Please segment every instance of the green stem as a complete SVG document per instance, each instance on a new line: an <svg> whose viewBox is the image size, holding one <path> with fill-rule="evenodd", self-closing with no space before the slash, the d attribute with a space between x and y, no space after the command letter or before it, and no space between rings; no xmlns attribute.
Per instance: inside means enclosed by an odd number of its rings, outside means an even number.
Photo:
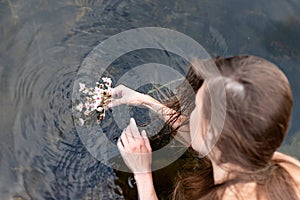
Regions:
<svg viewBox="0 0 300 200"><path fill-rule="evenodd" d="M157 91L158 90L159 90L174 83L185 79L186 78L180 78L169 82L154 89L148 91L147 94L151 94Z"/></svg>

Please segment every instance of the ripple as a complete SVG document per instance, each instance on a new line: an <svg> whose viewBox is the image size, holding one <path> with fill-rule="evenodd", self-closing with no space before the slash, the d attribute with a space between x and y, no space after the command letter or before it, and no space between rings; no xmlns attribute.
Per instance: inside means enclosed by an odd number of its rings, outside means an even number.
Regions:
<svg viewBox="0 0 300 200"><path fill-rule="evenodd" d="M71 94L73 87L73 82L80 63L79 59L73 59L72 51L74 51L74 47L67 48L57 48L44 50L41 58L37 53L38 50L34 50L21 68L15 74L16 79L14 92L15 106L17 106L17 116L13 127L15 153L18 164L17 177L27 196L36 199L80 199L90 194L94 194L101 191L98 195L98 199L102 199L107 196L113 199L122 198L113 191L117 188L114 182L116 176L112 170L95 159L88 153L78 137L72 118L71 106L72 106ZM64 49L64 56L59 55Z"/></svg>
<svg viewBox="0 0 300 200"><path fill-rule="evenodd" d="M110 36L132 28L146 26L156 26L174 29L182 32L204 43L206 48L214 54L223 55L231 54L235 52L252 52L271 58L276 57L281 58L280 65L285 66L295 92L295 101L299 100L298 83L299 45L289 38L297 35L293 28L299 24L298 15L294 12L299 4L295 0L273 3L274 6L283 5L281 15L271 16L263 15L264 11L276 13L269 6L262 6L260 1L255 1L244 6L230 3L220 5L218 1L204 1L200 3L193 1L183 4L178 1L136 1L130 2L118 0L83 0L49 1L29 0L31 1L11 1L10 7L5 0L0 3L1 17L1 49L0 67L1 81L0 88L2 112L1 119L1 151L0 156L1 168L0 199L8 199L6 194L24 199L124 199L123 196L136 197L136 189L128 187L128 179L131 175L115 172L92 157L82 144L77 134L72 118L71 105L71 93L75 77L81 63L91 50L102 41ZM111 121L106 121L102 128L109 134L110 140L115 141L119 134ZM114 75L119 76L132 63L130 59L121 62ZM157 177L163 177L163 180L157 180L163 190L168 184L165 174L160 172ZM137 58L141 63L147 61L148 56L143 55ZM296 103L294 119L298 119L299 108ZM297 123L292 123L293 130L299 130ZM291 15L297 17L284 22ZM244 22L236 25L236 20ZM289 13L291 4L294 9ZM119 181L122 188L115 184ZM294 56L294 61L289 58Z"/></svg>

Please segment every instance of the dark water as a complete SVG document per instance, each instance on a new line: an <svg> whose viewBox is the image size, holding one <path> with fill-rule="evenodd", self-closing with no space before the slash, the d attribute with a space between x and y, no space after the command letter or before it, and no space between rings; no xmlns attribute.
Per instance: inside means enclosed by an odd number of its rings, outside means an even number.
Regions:
<svg viewBox="0 0 300 200"><path fill-rule="evenodd" d="M194 0L190 1L168 0L164 1L90 0L68 0L64 1L36 0L21 1L9 0L1 0L0 5L0 103L1 107L0 160L0 199L7 199L65 199L136 199L136 190L128 185L128 179L131 175L113 170L92 157L79 138L72 119L72 92L74 80L82 62L89 52L102 41L113 35L133 28L151 26L168 28L179 31L195 39L212 55L230 56L240 54L254 54L273 61L284 71L290 81L294 97L293 117L288 137L281 150L300 158L300 126L298 122L300 115L300 65L300 2L296 0L275 0L271 2L227 0L222 1L212 0ZM114 73L116 78L134 63L143 63L151 60L141 56L146 55L166 63L167 57L152 51L137 57L122 60L122 67ZM179 161L168 168L156 172L156 183L162 196L175 173L171 170L180 167Z"/></svg>

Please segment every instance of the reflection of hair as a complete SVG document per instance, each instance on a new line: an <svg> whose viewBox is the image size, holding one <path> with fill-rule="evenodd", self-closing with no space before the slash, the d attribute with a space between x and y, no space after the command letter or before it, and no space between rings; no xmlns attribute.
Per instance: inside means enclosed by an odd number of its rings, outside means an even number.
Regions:
<svg viewBox="0 0 300 200"><path fill-rule="evenodd" d="M257 200L263 197L266 199L278 200L285 199L294 200L298 199L294 188L296 187L294 180L286 170L280 166L280 161L272 160L272 156L276 150L281 144L286 134L291 113L292 103L292 96L289 84L282 72L273 64L263 59L252 56L238 56L226 59L220 58L215 59L215 63L220 71L225 88L226 98L226 114L224 126L215 147L221 152L220 158L209 157L219 164L224 163L232 163L244 170L242 171L233 171L238 176L222 184L214 185L212 179L211 170L207 169L203 171L199 170L182 175L179 179L173 195L174 199L221 199L224 192L229 186L233 186L237 183L255 182L257 185ZM202 101L203 105L201 115L205 121L210 122L211 116L211 101L209 92L206 86L204 90ZM194 90L196 91L202 84L201 78L196 76L192 68L189 73L187 79L196 83ZM217 89L219 77L215 77L208 80L211 84L209 90ZM214 123L210 123L210 134L214 135ZM238 199L242 197L237 194ZM191 105L190 100L188 104Z"/></svg>

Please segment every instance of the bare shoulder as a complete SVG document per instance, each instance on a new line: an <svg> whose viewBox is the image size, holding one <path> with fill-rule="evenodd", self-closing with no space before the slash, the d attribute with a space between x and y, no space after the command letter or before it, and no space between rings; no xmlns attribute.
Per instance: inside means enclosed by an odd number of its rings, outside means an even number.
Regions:
<svg viewBox="0 0 300 200"><path fill-rule="evenodd" d="M300 167L300 161L296 158L293 157L279 152L275 152L273 156L274 161L275 160L277 159L287 161L292 163L298 167L299 169Z"/></svg>
<svg viewBox="0 0 300 200"><path fill-rule="evenodd" d="M275 152L273 158L273 160L278 160L287 161L285 162L281 162L280 165L285 168L288 172L293 178L295 181L296 182L299 193L300 196L300 162L298 159L293 157L279 152Z"/></svg>
<svg viewBox="0 0 300 200"><path fill-rule="evenodd" d="M299 182L300 184L300 161L297 159L293 157L279 152L275 152L273 158L273 160L277 160L286 161L279 164L286 169L294 178L295 176L295 180Z"/></svg>
<svg viewBox="0 0 300 200"><path fill-rule="evenodd" d="M248 182L250 183L238 183L234 185L230 186L226 189L224 194L222 198L222 200L230 200L251 199L256 200L256 183L252 182Z"/></svg>
<svg viewBox="0 0 300 200"><path fill-rule="evenodd" d="M247 199L251 199L256 200L257 198L256 193L256 189L257 185L253 182L248 182L250 183L238 183L229 187L225 190L223 197L222 195L222 200L230 200ZM276 160L283 161L279 163L284 168L285 168L295 181L297 185L299 197L300 197L300 161L297 159L285 154L277 152L276 151L273 157L273 160Z"/></svg>

